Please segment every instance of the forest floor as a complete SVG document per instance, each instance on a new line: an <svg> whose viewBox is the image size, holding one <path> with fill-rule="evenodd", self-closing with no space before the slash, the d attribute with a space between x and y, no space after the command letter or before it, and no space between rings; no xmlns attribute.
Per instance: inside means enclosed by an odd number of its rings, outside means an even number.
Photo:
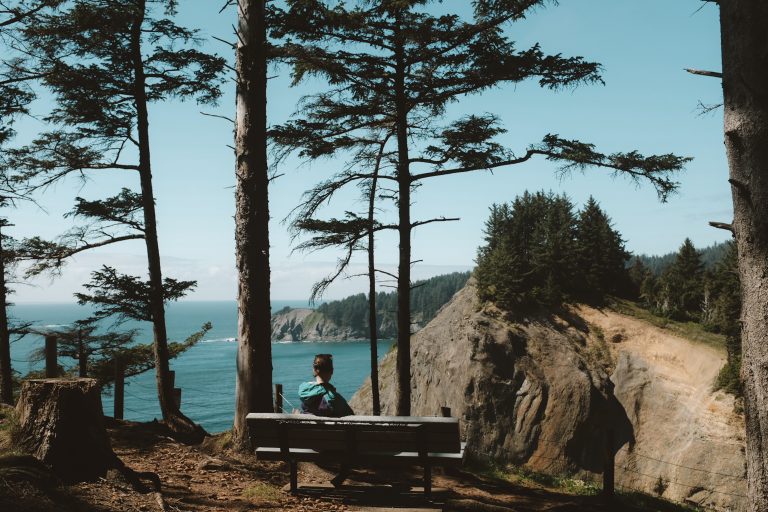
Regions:
<svg viewBox="0 0 768 512"><path fill-rule="evenodd" d="M285 490L289 475L284 464L256 461L254 456L237 454L227 448L227 434L211 437L200 446L187 446L172 440L158 423L110 422L109 429L114 451L131 469L159 474L163 492L144 494L134 491L119 473L111 471L99 481L66 486L47 487L32 471L12 471L2 466L3 445L0 441L0 509L4 512L79 512L92 511L115 512L143 511L234 512L257 511L425 511L438 510L502 512L565 511L677 511L692 510L644 495L618 495L614 502L606 503L596 494L597 489L579 481L550 477L513 469L491 469L436 472L433 479L435 490L432 500L426 500L420 493L419 472L356 471L340 490L330 487L327 482L333 475L311 464L302 464L299 470L300 494L294 497ZM3 433L3 422L10 421L0 414L0 438Z"/></svg>

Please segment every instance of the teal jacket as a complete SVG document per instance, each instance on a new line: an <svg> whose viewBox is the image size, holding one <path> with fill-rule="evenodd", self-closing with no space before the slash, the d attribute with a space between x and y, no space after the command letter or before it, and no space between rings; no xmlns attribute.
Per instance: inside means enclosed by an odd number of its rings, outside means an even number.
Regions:
<svg viewBox="0 0 768 512"><path fill-rule="evenodd" d="M335 417L339 417L353 415L354 413L349 405L342 395L337 392L334 386L328 383L322 384L313 381L300 384L299 389L299 396L301 403L301 412L304 414L312 414L320 416Z"/></svg>

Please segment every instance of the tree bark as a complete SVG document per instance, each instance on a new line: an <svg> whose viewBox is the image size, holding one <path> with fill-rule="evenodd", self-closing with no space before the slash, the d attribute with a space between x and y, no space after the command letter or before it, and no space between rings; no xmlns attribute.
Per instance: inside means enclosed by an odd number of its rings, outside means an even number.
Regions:
<svg viewBox="0 0 768 512"><path fill-rule="evenodd" d="M173 432L189 435L188 442L201 442L206 432L181 413L173 398L173 392L170 375L168 344L165 318L162 276L151 168L147 100L143 58L141 49L142 41L142 29L146 8L146 0L137 0L135 17L131 31L131 43L134 71L134 99L137 115L137 125L139 152L139 167L147 256L150 287L150 310L152 315L156 377L160 407L164 421Z"/></svg>
<svg viewBox="0 0 768 512"><path fill-rule="evenodd" d="M368 247L367 245L368 259L369 297L369 327L371 371L372 413L377 416L381 414L378 371L378 341L376 303L375 247L374 219L375 209L375 200L379 166L379 162L377 162L373 177L371 183L369 200L368 219Z"/></svg>
<svg viewBox="0 0 768 512"><path fill-rule="evenodd" d="M737 245L742 298L742 377L744 385L746 426L748 502L751 511L768 511L768 57L768 4L763 0L720 1L724 104L724 129L734 212L733 229Z"/></svg>
<svg viewBox="0 0 768 512"><path fill-rule="evenodd" d="M237 83L236 88L236 207L235 222L236 260L238 271L238 340L236 398L233 439L238 449L246 449L249 444L245 416L250 412L269 412L273 410L272 389L271 324L269 248L268 170L267 153L267 64L266 5L264 0L244 0L238 3L238 44L236 52Z"/></svg>
<svg viewBox="0 0 768 512"><path fill-rule="evenodd" d="M5 250L2 244L2 234L0 231L0 402L13 406L12 372L12 368L10 352L10 337L7 312L7 298L6 275L5 269L6 265L6 259Z"/></svg>
<svg viewBox="0 0 768 512"><path fill-rule="evenodd" d="M395 82L396 132L398 152L397 176L398 180L399 242L399 257L397 291L397 356L396 415L409 416L411 403L410 368L410 332L411 326L410 305L411 241L410 201L411 183L409 164L408 133L408 115L407 94L405 84L405 54L403 37L399 29L400 19L398 13L395 43Z"/></svg>
<svg viewBox="0 0 768 512"><path fill-rule="evenodd" d="M19 444L21 449L49 466L58 477L68 483L95 479L104 476L109 468L114 467L115 456L111 448L104 423L99 385L95 379L42 379L38 380L28 380L23 383L17 409L19 421Z"/></svg>

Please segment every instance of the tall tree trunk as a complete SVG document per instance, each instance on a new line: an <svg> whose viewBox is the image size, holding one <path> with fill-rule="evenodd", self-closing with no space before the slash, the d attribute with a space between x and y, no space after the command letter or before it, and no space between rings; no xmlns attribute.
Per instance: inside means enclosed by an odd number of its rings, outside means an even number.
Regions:
<svg viewBox="0 0 768 512"><path fill-rule="evenodd" d="M7 311L7 298L6 275L5 269L6 265L6 258L5 249L2 244L2 234L0 231L0 402L13 406L12 369L10 351L10 338ZM0 230L2 227L2 222L0 219Z"/></svg>
<svg viewBox="0 0 768 512"><path fill-rule="evenodd" d="M202 438L205 434L204 430L181 413L174 399L170 376L168 344L165 318L162 276L151 168L147 100L145 85L144 65L141 48L142 27L146 8L145 0L138 0L136 7L136 16L131 27L131 44L134 69L134 98L137 114L137 125L139 152L139 169L147 255L150 290L150 309L152 317L154 341L153 345L155 358L156 378L160 407L163 419L173 431L184 434L192 434L191 441Z"/></svg>
<svg viewBox="0 0 768 512"><path fill-rule="evenodd" d="M273 410L272 388L271 331L268 188L266 91L267 87L266 5L264 0L243 0L238 3L238 45L236 53L237 84L236 89L236 207L235 222L236 258L239 277L238 284L238 338L236 400L233 437L236 446L243 450L249 445L245 417L250 412L269 412Z"/></svg>
<svg viewBox="0 0 768 512"><path fill-rule="evenodd" d="M410 374L410 332L411 326L410 305L411 241L410 201L411 183L409 164L408 135L408 109L405 85L405 54L403 37L399 29L400 21L398 13L395 43L395 58L396 62L395 79L396 130L398 153L397 175L398 180L399 240L399 256L397 294L397 357L396 414L402 416L410 416L411 397Z"/></svg>
<svg viewBox="0 0 768 512"><path fill-rule="evenodd" d="M742 377L744 384L746 426L748 501L751 512L768 511L768 28L768 4L763 0L732 0L720 2L724 103L724 128L734 211L734 233L737 245L742 297Z"/></svg>
<svg viewBox="0 0 768 512"><path fill-rule="evenodd" d="M379 163L377 162L371 183L369 200L368 217L369 228L367 249L368 253L369 302L369 327L371 371L372 411L374 415L380 415L381 411L379 389L378 366L378 341L376 303L375 247L374 221L375 205L375 200L379 167Z"/></svg>
<svg viewBox="0 0 768 512"><path fill-rule="evenodd" d="M87 378L88 359L88 355L84 345L85 341L82 336L80 336L78 348L78 356L79 378Z"/></svg>

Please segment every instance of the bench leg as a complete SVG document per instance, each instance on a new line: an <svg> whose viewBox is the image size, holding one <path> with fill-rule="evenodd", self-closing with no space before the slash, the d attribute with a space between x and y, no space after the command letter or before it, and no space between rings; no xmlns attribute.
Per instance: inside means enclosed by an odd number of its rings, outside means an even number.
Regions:
<svg viewBox="0 0 768 512"><path fill-rule="evenodd" d="M432 489L432 474L430 465L424 465L424 493L426 497L430 497Z"/></svg>
<svg viewBox="0 0 768 512"><path fill-rule="evenodd" d="M298 490L297 475L297 461L289 461L290 473L290 491L292 494L296 494Z"/></svg>

